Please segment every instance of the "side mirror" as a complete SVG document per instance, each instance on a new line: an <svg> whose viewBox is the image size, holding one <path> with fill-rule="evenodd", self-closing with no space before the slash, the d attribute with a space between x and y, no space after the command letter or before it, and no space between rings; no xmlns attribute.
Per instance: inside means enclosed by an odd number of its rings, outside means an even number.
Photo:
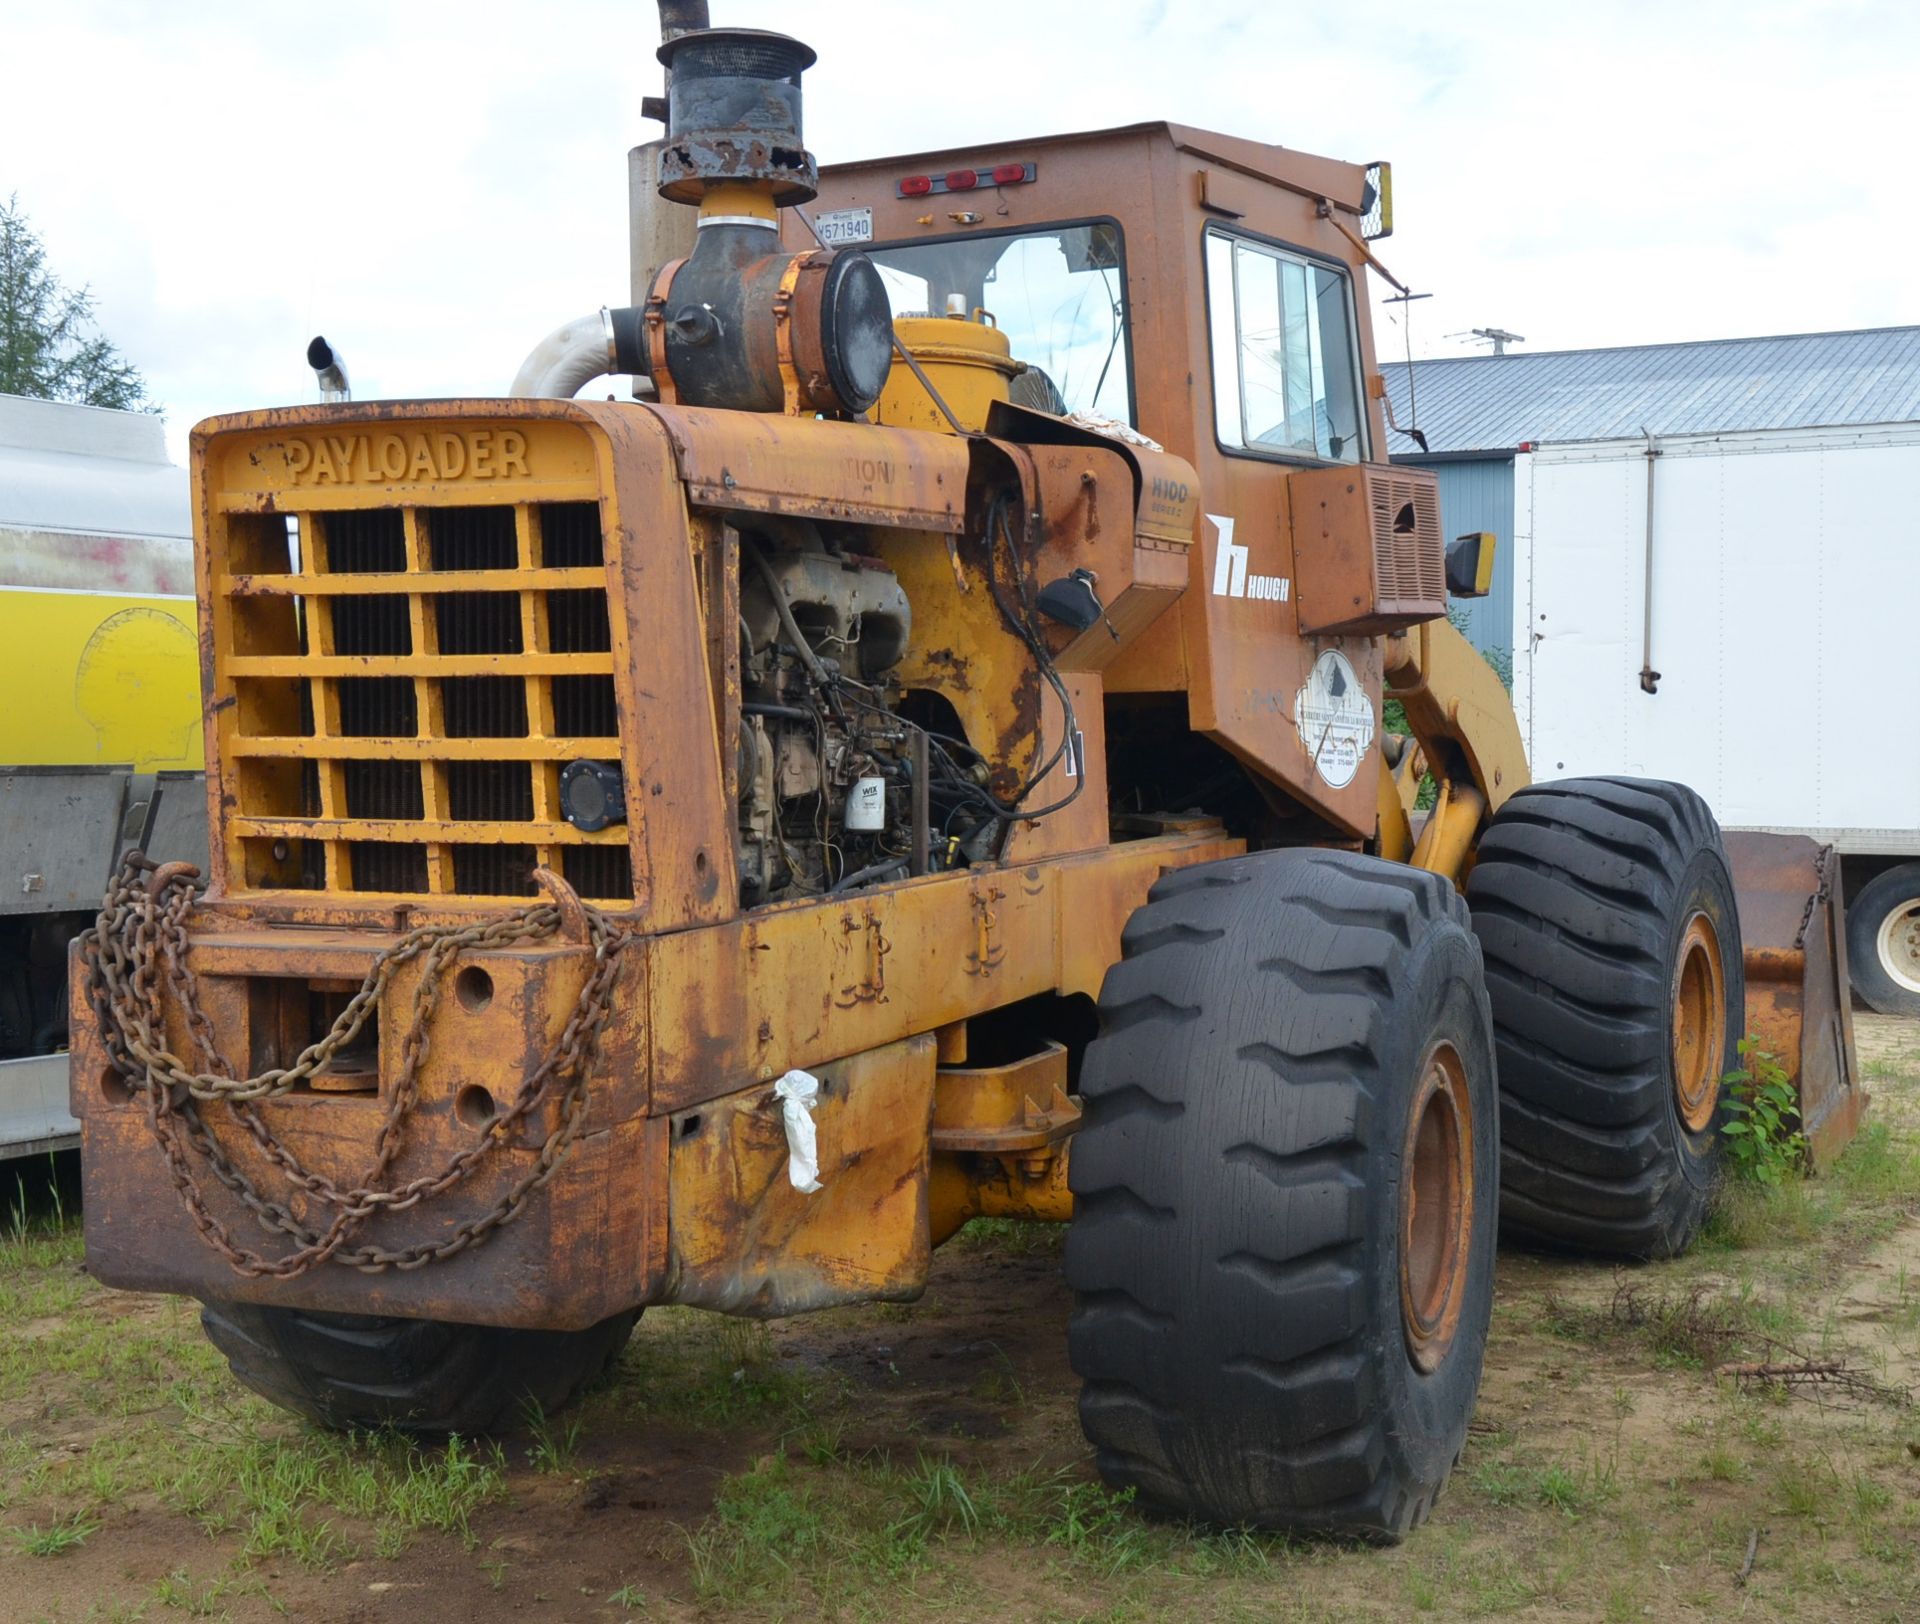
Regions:
<svg viewBox="0 0 1920 1624"><path fill-rule="evenodd" d="M1448 544L1445 553L1445 572L1448 591L1454 597L1476 598L1488 596L1491 589L1497 542L1494 533L1479 532L1461 536Z"/></svg>

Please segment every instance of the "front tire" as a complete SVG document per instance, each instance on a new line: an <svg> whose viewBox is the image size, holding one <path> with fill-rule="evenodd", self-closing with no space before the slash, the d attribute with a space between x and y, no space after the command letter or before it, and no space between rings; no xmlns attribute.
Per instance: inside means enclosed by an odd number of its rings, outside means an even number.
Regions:
<svg viewBox="0 0 1920 1624"><path fill-rule="evenodd" d="M1077 1300L1070 1328L1070 1360L1083 1381L1080 1415L1104 1479L1155 1508L1212 1522L1395 1539L1425 1517L1461 1450L1479 1385L1493 1286L1497 1160L1492 1034L1479 957L1462 902L1442 878L1350 853L1302 849L1239 858L1166 875L1129 922L1101 995L1101 1029L1082 1065L1083 1118L1068 1168L1076 1203L1064 1263Z"/></svg>
<svg viewBox="0 0 1920 1624"><path fill-rule="evenodd" d="M625 1311L582 1331L547 1331L467 1325L449 1322L313 1312L256 1304L205 1302L202 1327L240 1381L273 1404L332 1429L389 1428L418 1434L479 1436L523 1426L530 1415L557 1412L611 1366L630 1336L640 1310Z"/></svg>
<svg viewBox="0 0 1920 1624"><path fill-rule="evenodd" d="M1849 977L1862 1000L1878 1013L1897 1016L1920 1016L1920 863L1907 863L1881 873L1859 891L1847 908Z"/></svg>
<svg viewBox="0 0 1920 1624"><path fill-rule="evenodd" d="M1722 1077L1736 1066L1745 1017L1742 951L1734 888L1717 824L1701 797L1685 786L1659 781L1593 778L1534 785L1501 806L1480 843L1466 892L1483 950L1497 1042L1501 1117L1503 1229L1531 1244L1630 1259L1676 1256L1690 1247L1706 1218L1721 1163Z"/></svg>

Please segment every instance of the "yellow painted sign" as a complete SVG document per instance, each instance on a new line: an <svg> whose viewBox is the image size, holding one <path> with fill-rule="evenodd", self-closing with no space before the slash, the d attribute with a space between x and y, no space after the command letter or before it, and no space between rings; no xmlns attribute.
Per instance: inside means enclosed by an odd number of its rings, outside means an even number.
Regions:
<svg viewBox="0 0 1920 1624"><path fill-rule="evenodd" d="M429 482L466 478L484 480L530 477L527 435L514 429L481 429L454 431L363 432L295 438L283 442L287 469L294 486L406 481Z"/></svg>
<svg viewBox="0 0 1920 1624"><path fill-rule="evenodd" d="M0 762L10 766L130 765L137 770L200 769L204 762L194 604L193 600L0 587L0 744Z"/></svg>
<svg viewBox="0 0 1920 1624"><path fill-rule="evenodd" d="M592 486L597 493L599 473L594 443L575 421L529 418L518 422L448 421L352 424L333 430L303 424L264 430L220 430L209 443L204 482L226 508L251 508L270 493L283 511L297 511L301 499L311 492L381 496L405 493L410 500L455 485L470 494L477 481L499 502L552 499L544 493L557 486Z"/></svg>

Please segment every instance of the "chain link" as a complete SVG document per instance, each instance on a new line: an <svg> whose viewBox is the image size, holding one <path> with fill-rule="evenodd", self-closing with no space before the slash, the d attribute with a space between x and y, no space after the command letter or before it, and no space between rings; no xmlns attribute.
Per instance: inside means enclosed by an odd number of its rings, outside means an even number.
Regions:
<svg viewBox="0 0 1920 1624"><path fill-rule="evenodd" d="M180 1200L203 1240L243 1276L292 1279L327 1261L373 1273L413 1269L454 1256L514 1219L559 1166L584 1119L590 1075L629 934L613 927L548 869L535 875L557 902L532 906L479 925L418 927L382 951L329 1031L288 1066L241 1079L218 1051L216 1030L200 1004L185 923L197 900L197 870L183 863L157 867L136 851L127 855L82 946L89 998L112 1069L138 1094ZM448 967L461 952L553 938L569 925L582 925L593 963L562 1031L485 1133L435 1173L391 1184L429 1049L431 1023ZM257 1106L313 1077L358 1038L399 969L421 960L400 1061L365 1173L348 1189L305 1165L270 1127ZM407 1210L458 1185L558 1090L559 1118L534 1160L493 1207L439 1240L397 1249L348 1244L375 1214ZM282 1202L270 1199L229 1156L202 1116L201 1105L223 1102L290 1186L332 1209L325 1229L309 1226ZM194 1163L196 1156L268 1232L292 1238L296 1249L271 1258L243 1247L208 1206ZM171 991L194 1051L191 1066L167 1048L163 990Z"/></svg>
<svg viewBox="0 0 1920 1624"><path fill-rule="evenodd" d="M1808 898L1793 944L1794 951L1803 951L1816 909L1831 897L1833 846L1822 846L1816 858L1817 888Z"/></svg>

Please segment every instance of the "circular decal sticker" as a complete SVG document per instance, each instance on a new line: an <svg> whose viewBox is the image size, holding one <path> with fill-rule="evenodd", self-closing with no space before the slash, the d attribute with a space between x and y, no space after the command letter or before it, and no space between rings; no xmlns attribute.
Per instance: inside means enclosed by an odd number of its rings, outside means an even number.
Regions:
<svg viewBox="0 0 1920 1624"><path fill-rule="evenodd" d="M1353 781L1374 737L1375 725L1371 701L1348 658L1337 650L1322 652L1295 699L1294 717L1300 740L1312 759L1315 770L1333 788L1344 788Z"/></svg>

